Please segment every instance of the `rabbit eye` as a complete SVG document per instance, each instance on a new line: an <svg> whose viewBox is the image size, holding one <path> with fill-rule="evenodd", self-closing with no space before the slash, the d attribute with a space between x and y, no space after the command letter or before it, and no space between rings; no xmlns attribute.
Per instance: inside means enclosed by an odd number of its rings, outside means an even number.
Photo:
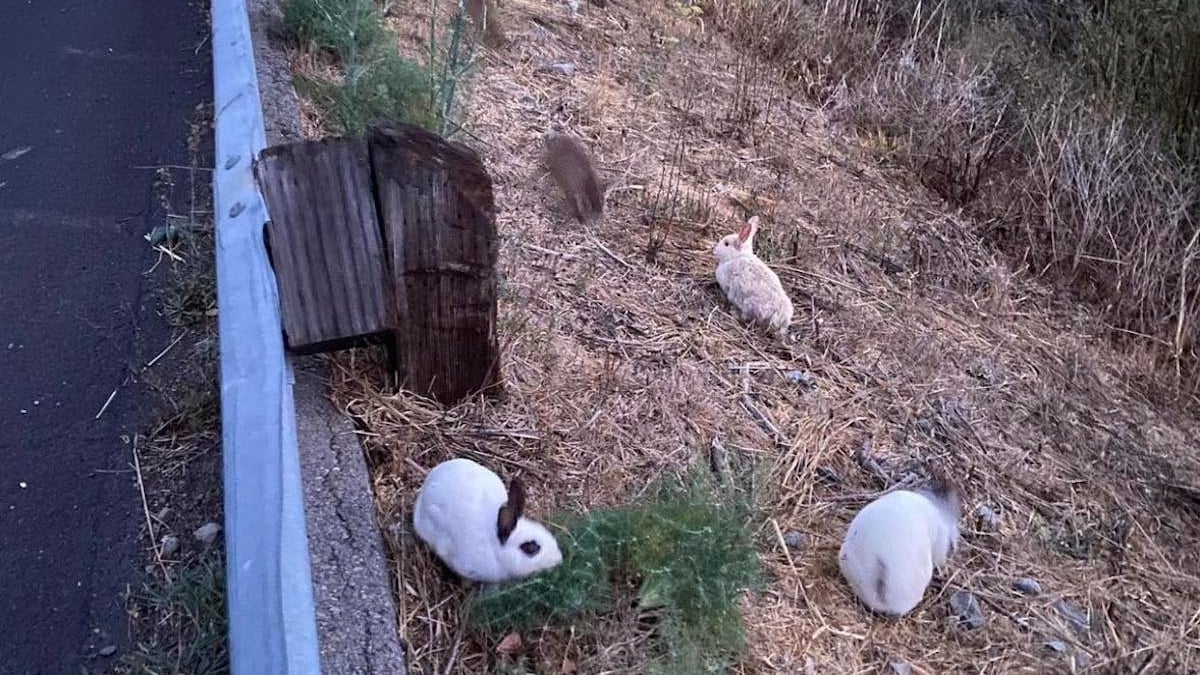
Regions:
<svg viewBox="0 0 1200 675"><path fill-rule="evenodd" d="M539 544L536 541L531 540L521 543L519 549L528 557L532 557L538 554L541 548Z"/></svg>

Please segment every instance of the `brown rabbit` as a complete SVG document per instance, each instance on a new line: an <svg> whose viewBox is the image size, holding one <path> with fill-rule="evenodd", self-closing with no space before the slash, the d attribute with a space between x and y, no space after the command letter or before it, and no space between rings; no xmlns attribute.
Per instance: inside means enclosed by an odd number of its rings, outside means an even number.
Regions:
<svg viewBox="0 0 1200 675"><path fill-rule="evenodd" d="M552 177L564 194L576 219L582 223L594 223L602 219L604 204L604 192L589 151L579 139L566 134L550 132L544 136L544 161Z"/></svg>

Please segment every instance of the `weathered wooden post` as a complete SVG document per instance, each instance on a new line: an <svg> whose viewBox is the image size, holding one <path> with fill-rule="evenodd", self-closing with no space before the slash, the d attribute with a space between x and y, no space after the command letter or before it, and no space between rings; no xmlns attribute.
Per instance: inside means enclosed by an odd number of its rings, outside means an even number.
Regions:
<svg viewBox="0 0 1200 675"><path fill-rule="evenodd" d="M274 146L264 151L254 168L271 217L267 227L268 248L278 283L285 344L294 353L306 354L350 347L365 341L385 341L401 387L449 404L478 392L495 392L500 383L496 329L496 274L497 246L492 183L478 156L471 150L416 127L395 125L373 129L366 140L339 138Z"/></svg>
<svg viewBox="0 0 1200 675"><path fill-rule="evenodd" d="M495 390L499 385L499 356L496 335L496 264L498 252L492 183L479 157L469 149L412 125L393 125L371 129L368 140L379 220L384 234L394 289L394 349L402 387L449 404L477 392Z"/></svg>
<svg viewBox="0 0 1200 675"><path fill-rule="evenodd" d="M357 341L391 331L395 324L391 284L372 191L371 166L365 141L333 137L320 141L273 146L263 151L254 170L270 211L267 232L270 257L277 278L285 343L291 352L305 354L349 347Z"/></svg>

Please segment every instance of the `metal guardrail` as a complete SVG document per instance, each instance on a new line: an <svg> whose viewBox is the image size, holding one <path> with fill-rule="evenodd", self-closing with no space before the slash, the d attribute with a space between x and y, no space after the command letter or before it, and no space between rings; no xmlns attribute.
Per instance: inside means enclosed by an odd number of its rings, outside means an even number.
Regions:
<svg viewBox="0 0 1200 675"><path fill-rule="evenodd" d="M293 375L284 353L276 282L265 251L262 231L268 215L253 175L253 160L266 144L246 0L211 0L215 125L214 205L216 216L216 255L221 367L221 391L227 588L231 666L234 675L307 675L320 673L319 654L293 400Z"/></svg>

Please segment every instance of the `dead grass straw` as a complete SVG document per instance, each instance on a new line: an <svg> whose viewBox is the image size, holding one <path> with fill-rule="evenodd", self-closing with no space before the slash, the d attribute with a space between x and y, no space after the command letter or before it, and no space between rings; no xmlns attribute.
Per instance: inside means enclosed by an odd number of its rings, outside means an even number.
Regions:
<svg viewBox="0 0 1200 675"><path fill-rule="evenodd" d="M918 672L1046 673L1076 670L1184 672L1197 668L1200 646L1196 601L1200 594L1200 506L1189 496L1200 482L1196 423L1186 415L1151 405L1128 380L1134 365L1094 335L1094 317L1068 304L987 248L964 223L902 174L878 165L832 130L823 112L788 98L761 110L753 148L744 146L717 123L734 89L739 46L659 3L622 3L570 13L565 6L510 0L499 8L510 39L505 51L490 52L467 105L467 122L496 184L502 281L499 316L506 398L471 400L451 409L379 389L382 355L357 350L332 357L335 401L360 424L374 470L374 487L393 550L400 621L416 669L442 673L483 673L509 660L496 637L474 633L463 619L467 591L444 581L409 531L411 500L430 466L453 456L470 456L503 473L524 475L533 515L622 504L642 494L656 475L681 473L719 443L772 466L768 534L758 553L769 578L767 589L743 602L750 649L734 673L862 673L904 660ZM963 484L969 513L982 504L999 514L998 532L964 520L965 542L949 577L935 584L914 614L899 623L876 620L859 608L836 570L835 556L845 525L869 496L931 468L947 471ZM711 242L734 226L731 199L748 196L773 208L762 233L762 254L778 271L797 304L792 344L780 348L730 316L712 280ZM648 634L633 604L584 625L548 625L523 633L518 655L537 673L644 672ZM569 222L538 165L539 135L557 122L593 140L598 166L628 189L612 191L605 223L588 229ZM655 264L641 261L648 242L640 193L659 179L681 135L689 148L677 181L717 206L718 222L677 224L662 236ZM982 602L987 625L968 631L950 622L947 598L956 588L972 591ZM421 3L410 3L394 20L405 25L428 25ZM1037 577L1044 595L1027 598L1011 589L1015 578ZM690 115L675 107L698 82L704 89ZM1086 613L1088 627L1073 626L1059 601ZM806 534L808 545L791 550L781 541L791 532ZM561 77L543 65L572 62L575 74Z"/></svg>

